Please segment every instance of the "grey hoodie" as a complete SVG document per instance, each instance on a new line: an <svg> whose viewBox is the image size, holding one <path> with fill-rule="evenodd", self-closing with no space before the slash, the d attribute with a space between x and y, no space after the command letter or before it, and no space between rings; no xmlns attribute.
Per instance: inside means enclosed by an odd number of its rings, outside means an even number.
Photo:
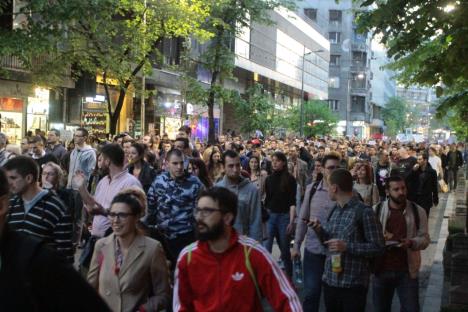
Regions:
<svg viewBox="0 0 468 312"><path fill-rule="evenodd" d="M80 149L77 147L73 150L70 156L69 174L68 175L67 188L77 190L78 188L77 186L72 184L72 180L73 176L77 170L82 170L84 173L87 180L89 180L91 174L94 170L96 165L96 153L94 149L89 145L85 145L84 147Z"/></svg>
<svg viewBox="0 0 468 312"><path fill-rule="evenodd" d="M234 227L238 232L240 234L245 235L260 242L262 241L262 232L261 209L261 201L259 192L256 186L247 179L240 176L240 181L237 185L229 183L228 179L225 175L224 178L215 185L217 186L226 188L238 196L237 216L235 222Z"/></svg>

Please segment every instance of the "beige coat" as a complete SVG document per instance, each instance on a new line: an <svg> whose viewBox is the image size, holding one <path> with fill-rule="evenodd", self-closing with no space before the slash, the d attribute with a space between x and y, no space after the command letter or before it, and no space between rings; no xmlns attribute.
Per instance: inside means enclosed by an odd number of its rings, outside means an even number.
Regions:
<svg viewBox="0 0 468 312"><path fill-rule="evenodd" d="M146 311L157 311L169 305L169 274L165 255L161 244L157 241L142 235L137 236L130 247L127 255L124 259L120 272L117 275L114 270L115 264L115 235L113 234L97 241L92 258L88 275L88 281L99 293L114 312L135 312L141 304L145 304ZM153 296L149 298L149 294L152 289Z"/></svg>
<svg viewBox="0 0 468 312"><path fill-rule="evenodd" d="M424 209L417 205L417 209L419 216L419 230L416 227L411 201L407 200L407 204L404 213L407 231L407 239L411 240L413 244L411 248L407 249L407 254L409 273L412 278L417 278L421 263L421 251L427 248L430 242L430 237L428 233L428 222L426 213ZM389 215L388 199L382 203L382 206L380 212L380 221L383 227L383 234L386 230L386 225ZM376 211L377 205L372 208Z"/></svg>

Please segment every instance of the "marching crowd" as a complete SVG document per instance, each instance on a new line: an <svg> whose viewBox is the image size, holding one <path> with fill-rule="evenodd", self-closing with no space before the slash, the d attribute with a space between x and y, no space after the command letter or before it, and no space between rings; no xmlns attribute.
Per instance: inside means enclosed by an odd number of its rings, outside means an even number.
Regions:
<svg viewBox="0 0 468 312"><path fill-rule="evenodd" d="M60 132L54 129L26 137L19 148L8 144L6 136L0 132L0 290L0 308L11 311L261 311L265 305L265 299L274 311L319 311L322 294L327 311L365 311L368 289L372 288L373 311L390 311L395 291L399 297L402 311L420 311L418 274L421 264L421 251L429 245L428 216L439 203L439 193L456 189L459 168L466 162L463 143L445 144L407 143L349 138L244 138L233 135L220 135L212 146L191 138L191 128L183 125L173 141L166 136L148 135L136 139L125 133L108 140L100 140L89 135L86 129L78 128L65 148L60 139ZM300 300L293 282L295 274L303 276L303 291ZM275 240L279 249L280 260L272 255Z"/></svg>

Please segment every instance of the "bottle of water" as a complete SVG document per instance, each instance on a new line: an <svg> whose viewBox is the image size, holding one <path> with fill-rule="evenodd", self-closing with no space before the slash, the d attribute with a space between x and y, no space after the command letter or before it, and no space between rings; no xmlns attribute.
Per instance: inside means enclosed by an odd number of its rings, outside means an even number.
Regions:
<svg viewBox="0 0 468 312"><path fill-rule="evenodd" d="M303 279L302 264L300 258L298 258L294 260L294 271L295 281L297 284L301 284L303 283Z"/></svg>

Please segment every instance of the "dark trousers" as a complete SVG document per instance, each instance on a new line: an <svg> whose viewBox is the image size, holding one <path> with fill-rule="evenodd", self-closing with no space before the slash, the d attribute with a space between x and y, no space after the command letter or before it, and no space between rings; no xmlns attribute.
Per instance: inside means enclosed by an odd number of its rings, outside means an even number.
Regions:
<svg viewBox="0 0 468 312"><path fill-rule="evenodd" d="M185 233L180 235L173 239L168 239L167 241L167 245L168 253L167 257L171 262L171 269L174 271L177 260L178 257L183 248L192 243L195 241L195 232L191 232Z"/></svg>
<svg viewBox="0 0 468 312"><path fill-rule="evenodd" d="M449 188L452 192L452 190L456 190L457 186L458 176L457 171L458 173L458 168L449 168L448 171L448 182Z"/></svg>
<svg viewBox="0 0 468 312"><path fill-rule="evenodd" d="M400 302L400 312L419 312L419 287L418 278L411 278L408 272L395 272L389 271L387 272L383 272L375 275L372 282L374 308L376 312L390 312L395 291L397 292Z"/></svg>
<svg viewBox="0 0 468 312"><path fill-rule="evenodd" d="M304 295L303 308L304 312L318 312L320 305L320 300L322 285L322 278L326 256L318 254L314 254L306 250L305 248L303 261L304 289Z"/></svg>
<svg viewBox="0 0 468 312"><path fill-rule="evenodd" d="M366 307L367 288L363 286L358 286L347 288L331 287L325 283L323 284L325 304L327 312L364 312Z"/></svg>

